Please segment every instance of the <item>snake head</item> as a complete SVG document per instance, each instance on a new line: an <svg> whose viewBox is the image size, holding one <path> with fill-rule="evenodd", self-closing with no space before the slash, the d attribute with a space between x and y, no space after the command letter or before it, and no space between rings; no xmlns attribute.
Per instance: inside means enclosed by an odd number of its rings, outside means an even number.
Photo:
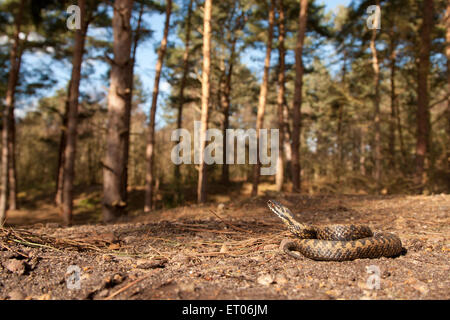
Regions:
<svg viewBox="0 0 450 320"><path fill-rule="evenodd" d="M280 218L284 221L286 222L290 222L292 218L292 214L289 209L274 200L269 200L267 204L268 204L269 209L273 212Z"/></svg>

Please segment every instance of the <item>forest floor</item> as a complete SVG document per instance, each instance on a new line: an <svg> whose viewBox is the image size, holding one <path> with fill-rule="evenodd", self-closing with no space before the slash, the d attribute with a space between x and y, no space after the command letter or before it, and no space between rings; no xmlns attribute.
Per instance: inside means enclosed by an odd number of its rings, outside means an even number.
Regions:
<svg viewBox="0 0 450 320"><path fill-rule="evenodd" d="M98 211L98 202L87 200L90 190L79 196L76 203L75 225L67 228L59 227L56 209L38 202L33 206L24 204L24 209L10 214L6 228L0 230L0 299L450 299L450 195L415 196L323 195L312 196L266 191L264 195L254 198L237 197L233 200L161 210L145 215L137 211L119 223L106 225L93 220L88 209ZM278 247L282 239L292 237L278 218L269 211L266 205L267 199L275 199L292 209L299 221L320 224L345 223L367 224L374 230L381 230L397 234L402 240L406 253L396 258L367 259L344 262L320 262L307 259L296 260L281 252ZM372 287L377 284L376 277L379 270L379 289Z"/></svg>

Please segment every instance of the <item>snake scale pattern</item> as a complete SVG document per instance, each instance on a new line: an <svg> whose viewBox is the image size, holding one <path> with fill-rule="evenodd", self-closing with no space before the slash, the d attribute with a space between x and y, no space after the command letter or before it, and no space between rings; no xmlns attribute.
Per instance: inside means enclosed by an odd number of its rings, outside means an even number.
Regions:
<svg viewBox="0 0 450 320"><path fill-rule="evenodd" d="M298 252L304 256L313 260L332 261L347 261L356 259L369 258L391 257L399 255L402 251L402 242L395 234L376 232L374 234L368 226L360 225L338 225L316 226L298 222L294 218L292 213L288 208L273 200L269 200L268 205L271 211L275 213L284 223L291 232L300 239L292 240L284 240L281 244L282 250L287 254L295 258L301 259L302 257Z"/></svg>

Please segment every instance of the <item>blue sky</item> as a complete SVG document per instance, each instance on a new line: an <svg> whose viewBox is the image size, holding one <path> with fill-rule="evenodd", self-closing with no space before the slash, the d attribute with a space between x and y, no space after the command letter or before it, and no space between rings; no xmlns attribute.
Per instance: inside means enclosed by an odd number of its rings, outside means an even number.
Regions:
<svg viewBox="0 0 450 320"><path fill-rule="evenodd" d="M139 75L143 83L144 89L150 98L153 88L156 59L157 58L155 50L161 40L165 17L164 14L154 14L150 16L151 27L154 32L151 39L139 45L137 52L137 57L135 69L135 73ZM63 64L56 64L48 59L45 59L52 67L54 73L58 79L58 84L53 88L47 92L42 92L41 95L52 95L58 89L66 86L69 80L71 71L71 67L70 63ZM258 64L263 63L264 53L253 50L250 54L244 55L240 58L249 64L251 69L256 71L264 68L259 68ZM93 83L100 82L100 78L106 71L106 65L96 67L95 73L90 76L90 82L81 82L81 89L85 90L92 87ZM322 3L325 3L327 10L333 10L339 5L348 5L351 0L322 0ZM25 58L25 63L27 62L31 64L42 63L39 59L43 58L42 54L37 57L35 53ZM160 86L160 92L165 93L169 92L170 88L165 79L161 79ZM28 107L22 109L18 108L17 116L23 116ZM34 105L37 101L25 103L26 106ZM159 97L159 104L163 101L163 97Z"/></svg>
<svg viewBox="0 0 450 320"><path fill-rule="evenodd" d="M152 26L154 33L152 41L148 41L140 46L138 49L137 56L136 72L141 78L145 87L150 93L153 88L155 68L154 67L156 63L155 42L158 43L162 37L162 32L165 18L164 15L153 15L152 18L153 21ZM351 0L327 0L329 1L322 0L328 11L336 8L337 6L342 5L346 6L350 4ZM240 58L251 63L250 60L258 60L262 62L265 54L265 52L260 52L260 56L258 58L258 52L252 52L252 57L257 59L251 59L247 56L243 56ZM161 79L160 88L162 92L169 90L168 84L166 83L164 79ZM257 57L253 57L256 53Z"/></svg>

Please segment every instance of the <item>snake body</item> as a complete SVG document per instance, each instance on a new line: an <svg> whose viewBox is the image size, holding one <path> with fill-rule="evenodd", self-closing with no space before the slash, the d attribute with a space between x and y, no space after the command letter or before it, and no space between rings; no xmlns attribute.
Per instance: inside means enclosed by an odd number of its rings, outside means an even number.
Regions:
<svg viewBox="0 0 450 320"><path fill-rule="evenodd" d="M345 261L357 259L368 258L390 257L398 255L402 252L402 244L400 239L394 234L378 232L373 233L368 226L360 225L338 225L316 226L299 222L295 220L292 213L288 208L273 200L269 200L268 205L271 211L275 213L285 224L289 230L300 239L294 240L283 241L281 245L282 250L287 254L296 258L302 258L296 251L306 257L314 260L335 261Z"/></svg>

